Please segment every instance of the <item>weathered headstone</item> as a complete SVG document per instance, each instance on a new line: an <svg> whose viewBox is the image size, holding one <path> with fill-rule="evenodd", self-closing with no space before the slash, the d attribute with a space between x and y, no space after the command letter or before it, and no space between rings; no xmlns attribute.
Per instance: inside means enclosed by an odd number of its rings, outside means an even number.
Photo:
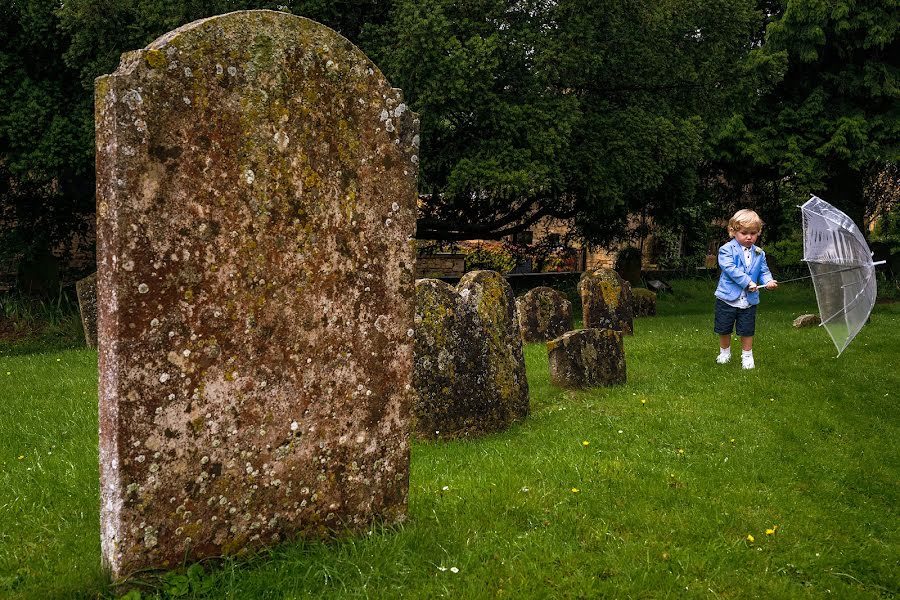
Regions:
<svg viewBox="0 0 900 600"><path fill-rule="evenodd" d="M587 271L583 273L579 282L579 291L581 296L584 328L614 329L627 334L633 334L633 302L630 284L624 280L612 269L601 268L594 271Z"/></svg>
<svg viewBox="0 0 900 600"><path fill-rule="evenodd" d="M198 21L166 34L142 50L124 54L117 71L96 81L101 510L102 555L116 579L143 567L169 567L204 556L224 555L298 535L321 536L334 529L358 529L374 519L396 521L405 515L408 483L414 304L413 255L419 122L379 71L351 42L316 22L274 11L244 11Z"/></svg>
<svg viewBox="0 0 900 600"><path fill-rule="evenodd" d="M85 336L86 345L90 348L97 349L97 274L94 273L76 282L76 294L78 299L80 315Z"/></svg>
<svg viewBox="0 0 900 600"><path fill-rule="evenodd" d="M615 269L619 275L633 286L640 286L642 283L641 270L642 272L642 253L640 249L633 247L626 247L619 252L615 265Z"/></svg>
<svg viewBox="0 0 900 600"><path fill-rule="evenodd" d="M652 316L656 315L656 301L657 297L655 293L645 288L635 288L632 290L633 302L633 312L635 317Z"/></svg>
<svg viewBox="0 0 900 600"><path fill-rule="evenodd" d="M626 366L622 331L592 328L568 332L562 336L547 343L550 375L552 383L560 387L573 389L623 384L626 380Z"/></svg>
<svg viewBox="0 0 900 600"><path fill-rule="evenodd" d="M821 323L821 318L816 314L804 314L797 317L793 322L793 327L798 328L810 327L818 325Z"/></svg>
<svg viewBox="0 0 900 600"><path fill-rule="evenodd" d="M509 285L501 275L492 271L475 271L466 274L456 288L439 280L425 279L416 282L416 327L414 385L416 396L414 403L414 429L419 437L449 439L504 430L512 421L524 419L529 411L528 389L521 340L515 318L514 296Z"/></svg>
<svg viewBox="0 0 900 600"><path fill-rule="evenodd" d="M553 339L572 329L573 325L572 308L571 302L561 293L549 287L541 286L530 290L516 299L516 309L521 334L524 342L545 342Z"/></svg>

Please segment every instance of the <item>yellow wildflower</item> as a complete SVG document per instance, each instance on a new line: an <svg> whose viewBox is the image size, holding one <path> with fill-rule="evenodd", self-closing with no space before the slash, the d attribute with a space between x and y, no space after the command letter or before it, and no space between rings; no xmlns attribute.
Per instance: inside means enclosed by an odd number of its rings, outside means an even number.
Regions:
<svg viewBox="0 0 900 600"><path fill-rule="evenodd" d="M582 445L585 447L589 446L590 442L586 440L584 441L582 441Z"/></svg>
<svg viewBox="0 0 900 600"><path fill-rule="evenodd" d="M573 487L572 489L571 487L571 492L574 493L578 493L580 490L577 488Z"/></svg>
<svg viewBox="0 0 900 600"><path fill-rule="evenodd" d="M774 525L772 528L766 529L766 535L774 535L778 529L778 525Z"/></svg>
<svg viewBox="0 0 900 600"><path fill-rule="evenodd" d="M18 460L23 460L25 458L24 455L17 456Z"/></svg>
<svg viewBox="0 0 900 600"><path fill-rule="evenodd" d="M746 537L746 540L751 543L755 541L755 539L753 535L752 534L748 534Z"/></svg>
<svg viewBox="0 0 900 600"><path fill-rule="evenodd" d="M641 404L646 404L646 399L641 399Z"/></svg>

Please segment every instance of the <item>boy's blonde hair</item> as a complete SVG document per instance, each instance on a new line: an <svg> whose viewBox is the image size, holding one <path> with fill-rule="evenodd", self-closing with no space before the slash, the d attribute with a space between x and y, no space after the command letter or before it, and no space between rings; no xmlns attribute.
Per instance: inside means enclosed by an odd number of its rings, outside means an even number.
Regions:
<svg viewBox="0 0 900 600"><path fill-rule="evenodd" d="M748 209L742 209L737 211L728 223L728 230L730 235L734 236L735 233L743 229L752 232L760 232L764 223L755 211Z"/></svg>

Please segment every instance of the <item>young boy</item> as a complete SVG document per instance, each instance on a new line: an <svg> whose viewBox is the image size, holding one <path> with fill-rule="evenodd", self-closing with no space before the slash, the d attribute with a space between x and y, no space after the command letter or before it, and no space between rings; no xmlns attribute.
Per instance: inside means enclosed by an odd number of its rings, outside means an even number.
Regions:
<svg viewBox="0 0 900 600"><path fill-rule="evenodd" d="M736 212L727 225L732 239L719 249L718 262L722 272L715 294L715 332L720 335L720 350L716 363L727 364L731 358L731 336L733 327L741 338L742 352L742 367L747 370L755 367L752 351L753 336L755 329L756 306L759 302L759 286L774 289L778 286L767 265L765 254L762 249L754 245L761 231L763 222L753 210L743 209Z"/></svg>

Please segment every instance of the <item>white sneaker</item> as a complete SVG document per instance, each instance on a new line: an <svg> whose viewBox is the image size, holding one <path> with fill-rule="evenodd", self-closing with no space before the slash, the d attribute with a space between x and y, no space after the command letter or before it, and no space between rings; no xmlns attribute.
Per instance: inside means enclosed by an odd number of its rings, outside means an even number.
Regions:
<svg viewBox="0 0 900 600"><path fill-rule="evenodd" d="M755 367L754 359L752 355L748 356L743 356L741 361L743 369L754 369Z"/></svg>
<svg viewBox="0 0 900 600"><path fill-rule="evenodd" d="M725 364L730 362L731 358L731 353L722 353L720 352L716 359L716 363L721 364Z"/></svg>

